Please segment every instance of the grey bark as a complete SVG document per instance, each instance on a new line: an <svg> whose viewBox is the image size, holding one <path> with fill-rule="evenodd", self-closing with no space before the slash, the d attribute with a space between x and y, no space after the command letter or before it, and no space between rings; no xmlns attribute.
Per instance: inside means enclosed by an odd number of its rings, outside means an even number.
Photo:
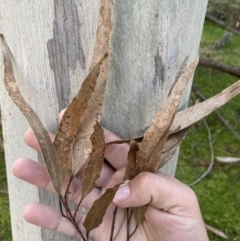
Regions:
<svg viewBox="0 0 240 241"><path fill-rule="evenodd" d="M102 120L102 124L123 138L141 135L148 126L155 113L166 98L175 78L177 71L185 57L189 55L189 62L194 60L198 52L203 23L207 4L207 0L198 1L194 0L179 1L157 0L125 1L115 1L110 62L110 71L107 86ZM88 71L94 42L99 10L100 1L80 0L44 0L40 1L16 0L0 0L0 32L4 34L18 66L17 78L20 87L26 99L36 111L49 131L55 132L57 127L57 116L59 111L66 106L76 93ZM56 198L45 191L36 188L15 178L11 171L12 163L20 156L24 156L41 161L38 155L24 144L22 136L29 126L26 121L7 95L3 86L3 67L1 64L0 79L1 107L3 122L4 136L13 236L13 241L26 240L36 241L43 240L70 240L69 237L36 227L25 222L22 216L22 210L27 203L40 202L53 206L57 206ZM174 175L177 157L176 157L163 169L167 174ZM189 85L182 100L180 109L186 107L191 86Z"/></svg>

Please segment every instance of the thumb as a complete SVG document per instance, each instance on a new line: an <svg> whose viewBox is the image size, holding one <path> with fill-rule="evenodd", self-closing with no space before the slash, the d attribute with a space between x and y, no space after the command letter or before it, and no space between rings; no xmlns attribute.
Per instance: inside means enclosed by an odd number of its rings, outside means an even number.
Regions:
<svg viewBox="0 0 240 241"><path fill-rule="evenodd" d="M143 206L148 204L156 208L175 215L185 215L187 210L188 214L192 215L196 214L196 209L199 209L198 201L194 192L186 185L174 178L159 172L155 174L146 172L143 172L138 175L128 183L120 187L115 196L113 200L114 204L122 208Z"/></svg>

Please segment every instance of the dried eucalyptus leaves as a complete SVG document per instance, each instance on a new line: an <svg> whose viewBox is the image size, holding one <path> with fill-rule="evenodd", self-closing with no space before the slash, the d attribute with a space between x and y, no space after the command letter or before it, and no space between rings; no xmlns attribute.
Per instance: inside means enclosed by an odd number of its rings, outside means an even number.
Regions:
<svg viewBox="0 0 240 241"><path fill-rule="evenodd" d="M102 0L94 50L89 73L83 82L81 88L66 110L53 143L39 118L31 107L27 104L22 95L15 79L13 67L13 58L3 34L1 35L4 64L4 80L6 89L12 99L27 119L37 138L44 158L46 167L55 189L59 197L61 213L76 227L83 240L88 240L90 232L101 224L106 211L113 199L116 192L123 181L130 180L143 171L154 172L166 164L172 157L192 124L209 114L235 96L240 92L240 81L217 95L203 102L176 113L182 93L192 76L198 63L198 58L187 67L187 57L182 65L167 99L156 114L143 137L128 140L116 141L105 143L103 129L100 124L100 120L109 64L109 45L111 37L112 27L111 20L112 16L113 2L108 0ZM124 178L121 182L106 190L93 204L87 215L83 225L87 233L86 238L82 233L76 220L76 215L81 202L93 189L103 167L105 147L114 144L130 143L127 166ZM71 211L68 204L69 189L72 181L88 158L82 177L82 190L81 199L75 211ZM143 221L146 207L147 206L132 208L130 217L135 219L137 225ZM63 191L63 186L67 178L69 182L67 188ZM110 241L114 230L114 218L111 233ZM125 239L129 240L132 234L128 234Z"/></svg>

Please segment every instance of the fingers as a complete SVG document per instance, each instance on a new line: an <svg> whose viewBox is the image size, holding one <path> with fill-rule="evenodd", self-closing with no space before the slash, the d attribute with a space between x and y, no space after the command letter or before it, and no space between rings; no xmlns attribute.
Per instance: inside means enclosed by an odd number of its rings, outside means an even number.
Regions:
<svg viewBox="0 0 240 241"><path fill-rule="evenodd" d="M79 236L78 232L71 222L66 218L62 217L61 213L56 209L40 204L31 204L26 206L23 212L23 217L24 215L25 220L33 224L58 232L71 236ZM77 218L79 221L79 227L82 227L82 220L84 217L84 215L79 213Z"/></svg>
<svg viewBox="0 0 240 241"><path fill-rule="evenodd" d="M106 146L105 157L111 165L113 167L116 169L123 168L121 167L126 166L127 156L129 148L129 145L125 144L111 144L113 145L108 145ZM41 151L40 147L34 133L32 129L28 129L25 133L24 138L26 144L39 152ZM104 128L105 142L107 143L115 140L119 140L120 138L108 130ZM54 141L55 135L49 133L49 135L52 141Z"/></svg>
<svg viewBox="0 0 240 241"><path fill-rule="evenodd" d="M38 163L26 158L19 158L21 159L16 160L12 167L12 170L15 176L21 179L41 188L44 188L52 192L56 192L55 191L49 176L44 165ZM81 187L82 185L80 180L76 178L74 178L72 182L69 190L71 194L69 196L69 200L74 202L78 204L81 198ZM84 199L81 205L82 207L86 208L90 208L95 200L100 196L101 192L98 188L94 188L90 194ZM63 188L63 190L65 190L68 183L67 179L66 182Z"/></svg>
<svg viewBox="0 0 240 241"><path fill-rule="evenodd" d="M187 186L183 184L176 179L159 172L155 174L145 172L141 173L128 183L128 184L121 187L116 194L114 200L113 200L116 205L123 208L130 207L135 207L144 205L149 204L157 209L170 213L174 215L184 216L189 215L189 217L194 217L199 216L200 212L196 196L192 190Z"/></svg>
<svg viewBox="0 0 240 241"><path fill-rule="evenodd" d="M66 110L66 108L64 109L59 113L58 118L58 122L60 123Z"/></svg>
<svg viewBox="0 0 240 241"><path fill-rule="evenodd" d="M66 218L62 217L60 211L54 208L40 204L30 204L25 207L23 214L26 221L35 225L57 232L62 233L69 236L73 236L80 237L80 235L72 223ZM95 229L90 232L90 240L108 240L109 238L112 225L112 214L115 207L111 206L108 209L107 214L103 217L103 221L100 227ZM81 232L86 238L86 231L83 225L86 215L82 213L78 212L76 217L76 221ZM117 229L120 227L124 219L124 210L119 210L118 217L115 224L116 225L116 232L118 231ZM119 215L123 217L119 220ZM126 236L125 232L122 236Z"/></svg>
<svg viewBox="0 0 240 241"><path fill-rule="evenodd" d="M27 145L39 152L41 152L41 150L37 139L32 129L28 129L25 133L24 136L24 140ZM51 133L49 133L50 138L52 141L53 142L55 137L56 136Z"/></svg>

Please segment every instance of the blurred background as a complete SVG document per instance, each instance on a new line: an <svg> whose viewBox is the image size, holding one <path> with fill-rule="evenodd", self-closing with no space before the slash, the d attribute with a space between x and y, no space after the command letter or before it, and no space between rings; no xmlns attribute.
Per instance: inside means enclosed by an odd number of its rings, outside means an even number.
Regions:
<svg viewBox="0 0 240 241"><path fill-rule="evenodd" d="M240 97L238 96L203 120L194 125L190 130L181 147L176 175L176 177L185 183L190 185L196 193L198 197L204 220L209 230L209 236L211 241L219 241L228 238L228 240L240 240ZM193 105L197 100L202 101L218 93L240 79L240 0L210 0L208 5L200 48L200 63L195 73L193 86L189 105ZM8 200L8 193L5 169L4 156L4 146L2 134L1 121L0 122L0 241L11 241L11 230Z"/></svg>

